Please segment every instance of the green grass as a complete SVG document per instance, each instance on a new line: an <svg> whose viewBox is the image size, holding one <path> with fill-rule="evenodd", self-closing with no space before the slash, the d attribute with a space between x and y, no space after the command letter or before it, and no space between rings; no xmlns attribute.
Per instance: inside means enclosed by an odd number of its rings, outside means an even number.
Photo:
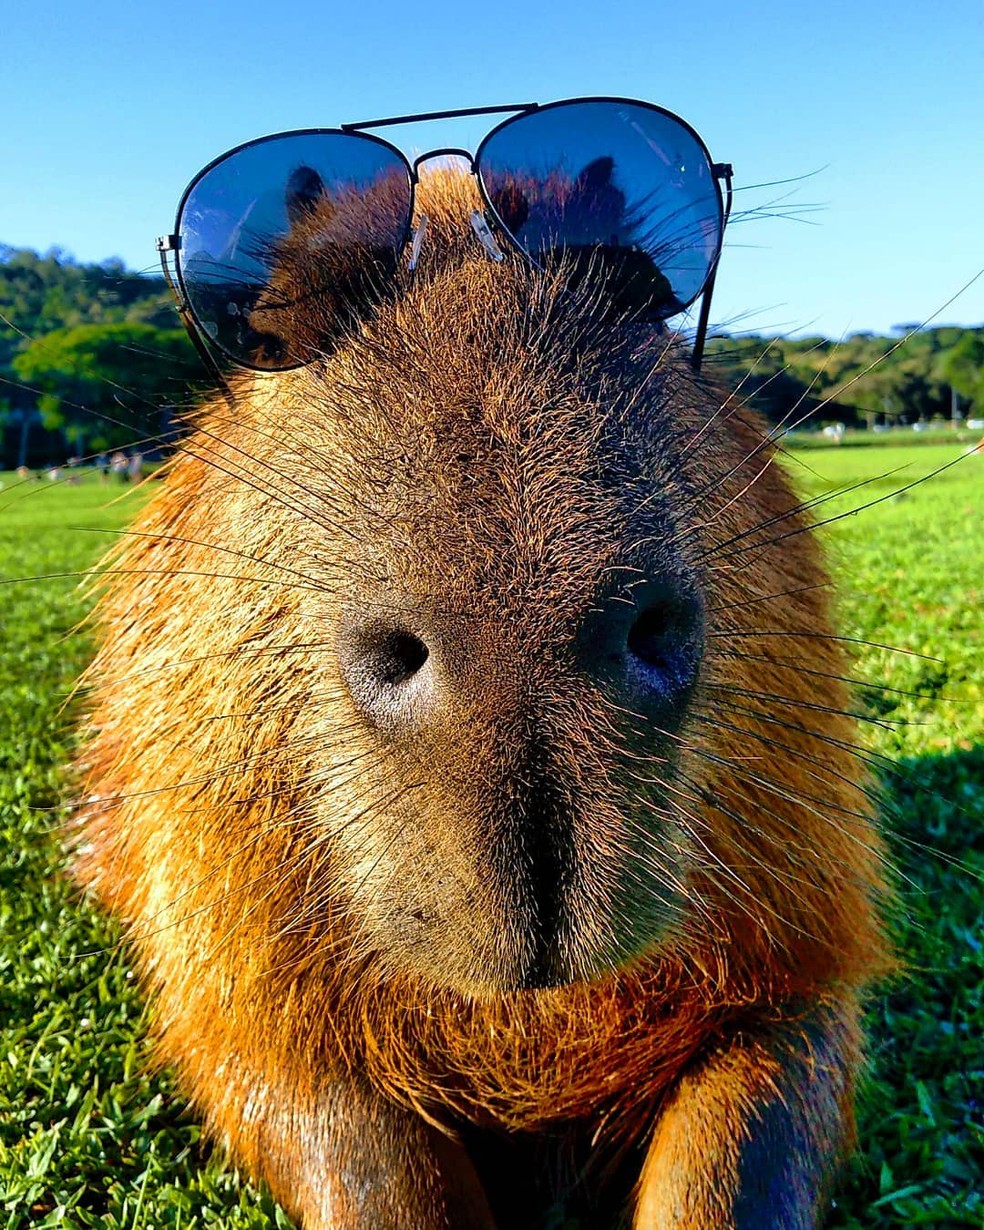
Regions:
<svg viewBox="0 0 984 1230"><path fill-rule="evenodd" d="M895 767L882 766L886 816L902 878L903 914L898 927L906 971L870 1006L871 1074L860 1101L860 1152L841 1189L831 1227L984 1226L984 666L981 659L981 612L984 607L984 455L964 457L964 447L906 447L790 454L790 466L806 494L830 497L816 511L817 518L837 517L873 500L880 502L830 524L826 531L841 583L844 632L861 640L899 647L909 654L859 645L858 675L899 692L870 688L862 694L872 719L865 737L870 749ZM904 488L943 466L948 467L923 484ZM848 494L835 493L874 476L880 476Z"/></svg>
<svg viewBox="0 0 984 1230"><path fill-rule="evenodd" d="M823 518L887 497L825 530L843 585L843 623L849 636L912 650L907 654L859 645L858 674L900 691L866 690L870 748L895 766L884 774L886 804L906 893L900 935L907 971L870 1004L872 1072L860 1099L860 1151L838 1192L832 1227L984 1226L984 680L979 633L984 573L984 457L971 457L913 489L894 495L904 485L959 456L963 446L793 450L788 461L808 495L833 497L817 511ZM86 635L72 632L85 606L72 578L0 587L0 1204L7 1227L264 1227L288 1224L266 1197L253 1192L205 1148L168 1076L148 1073L144 1011L111 925L81 904L60 872L58 807L71 748L70 719L60 708L89 651ZM6 474L0 496L0 578L75 571L90 564L109 542L106 536L69 527L112 529L122 525L144 495L101 486L90 476L79 487L17 481ZM846 496L836 494L843 486L895 470Z"/></svg>
<svg viewBox="0 0 984 1230"><path fill-rule="evenodd" d="M149 1075L143 1006L119 949L114 926L83 905L61 873L57 807L64 790L62 770L71 753L70 721L60 708L90 649L85 635L72 634L86 607L73 576L0 587L0 1105L0 1205L7 1227L198 1227L257 1228L289 1224L268 1199L247 1190L233 1171L208 1156L168 1077ZM75 571L90 565L112 540L100 531L120 527L147 493L102 485L91 474L78 486L28 482L3 473L0 494L0 579Z"/></svg>

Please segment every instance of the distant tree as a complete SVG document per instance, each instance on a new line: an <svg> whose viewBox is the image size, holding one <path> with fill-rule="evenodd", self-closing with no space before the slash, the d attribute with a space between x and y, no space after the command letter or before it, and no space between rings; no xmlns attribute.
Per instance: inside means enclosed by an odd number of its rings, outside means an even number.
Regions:
<svg viewBox="0 0 984 1230"><path fill-rule="evenodd" d="M786 340L756 335L734 337L719 336L709 339L704 364L705 370L724 386L732 390L737 403L749 401L773 423L795 426L808 416L813 407L807 386L790 364Z"/></svg>
<svg viewBox="0 0 984 1230"><path fill-rule="evenodd" d="M936 390L917 360L909 359L903 362L886 361L866 374L853 385L850 392L854 405L864 412L867 423L871 427L879 414L887 421L912 421L929 418L938 413L941 404Z"/></svg>
<svg viewBox="0 0 984 1230"><path fill-rule="evenodd" d="M42 419L47 429L60 429L73 450L82 454L88 449L124 446L160 434L164 408L186 400L190 385L204 377L198 357L182 329L160 329L148 324L122 322L113 324L86 324L51 332L30 342L12 361L11 368L19 379L35 391Z"/></svg>
<svg viewBox="0 0 984 1230"><path fill-rule="evenodd" d="M112 260L97 264L79 264L60 249L52 249L44 255L0 244L0 373L9 366L9 361L33 339L53 330L88 323L109 323L127 320L152 324L164 328L176 326L176 318L162 277L146 277L126 270L120 261Z"/></svg>
<svg viewBox="0 0 984 1230"><path fill-rule="evenodd" d="M946 350L939 357L936 370L939 376L959 394L968 399L976 409L984 409L984 330L967 330Z"/></svg>

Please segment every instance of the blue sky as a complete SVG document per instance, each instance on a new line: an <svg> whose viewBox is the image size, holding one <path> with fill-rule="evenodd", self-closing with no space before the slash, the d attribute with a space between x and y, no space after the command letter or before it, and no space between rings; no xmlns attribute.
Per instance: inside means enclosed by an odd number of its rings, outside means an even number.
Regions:
<svg viewBox="0 0 984 1230"><path fill-rule="evenodd" d="M984 265L984 0L794 3L706 0L694 3L474 0L423 4L220 1L215 3L36 2L8 5L2 28L0 242L44 250L56 244L87 261L118 255L135 269L154 265L154 236L170 229L180 191L199 167L230 146L268 132L416 111L610 93L647 99L679 113L699 130L715 158L735 164L737 209L757 211L731 228L716 290L713 319L748 330L840 334L930 318L965 324L984 323L984 277L948 306L944 306ZM491 122L480 118L388 133L408 151L448 143L473 147Z"/></svg>

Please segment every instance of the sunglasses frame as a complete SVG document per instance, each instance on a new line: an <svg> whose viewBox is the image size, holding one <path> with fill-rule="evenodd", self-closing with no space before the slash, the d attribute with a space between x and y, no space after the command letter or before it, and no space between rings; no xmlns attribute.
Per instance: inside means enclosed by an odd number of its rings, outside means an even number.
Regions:
<svg viewBox="0 0 984 1230"><path fill-rule="evenodd" d="M486 217L506 239L510 247L536 268L541 268L509 231L489 197L481 176L481 156L488 142L506 128L529 115L579 103L609 103L639 107L656 113L680 125L696 142L707 163L715 189L720 227L716 252L700 289L681 310L702 299L690 363L699 371L704 350L712 295L733 198L733 165L713 161L705 143L693 127L673 112L647 101L615 96L584 96L558 100L545 104L533 103L509 104L419 113L344 124L337 128L309 128L283 131L252 139L221 153L198 172L185 188L177 207L173 232L158 238L156 244L165 278L176 300L178 313L201 359L224 388L228 385L212 351L213 347L240 368L264 372L291 370L304 363L274 369L257 366L234 356L210 338L197 318L185 285L180 258L182 217L188 198L203 178L218 166L244 150L287 137L351 135L377 143L395 155L408 172L409 201L406 229L395 251L398 261L412 237L416 187L421 164L436 157L455 156L466 158L483 202ZM484 136L473 153L463 147L449 146L433 148L410 160L400 148L369 130L420 122L502 113L511 113ZM173 274L168 262L168 254L173 254Z"/></svg>

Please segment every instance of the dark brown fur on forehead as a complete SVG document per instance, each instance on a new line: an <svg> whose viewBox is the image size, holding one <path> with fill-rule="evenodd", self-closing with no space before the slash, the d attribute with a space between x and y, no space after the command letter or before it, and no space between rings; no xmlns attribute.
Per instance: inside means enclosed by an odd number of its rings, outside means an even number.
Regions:
<svg viewBox="0 0 984 1230"><path fill-rule="evenodd" d="M373 556L381 570L398 545L404 582L446 591L507 591L536 582L539 591L594 593L609 567L621 568L627 582L646 562L624 549L624 538L676 540L667 501L693 498L679 442L695 434L705 417L689 370L652 326L630 325L599 313L596 295L586 288L568 288L562 276L541 274L520 258L492 263L467 228L468 182L461 177L441 176L436 185L453 190L424 200L438 214L427 259L414 277L401 280L394 299L322 361L292 375L293 471L310 469L310 445L331 434L325 479L343 492L360 492L350 514L364 569Z"/></svg>
<svg viewBox="0 0 984 1230"><path fill-rule="evenodd" d="M288 209L292 222L290 232L276 242L268 256L273 272L249 319L253 328L267 339L260 367L273 358L278 366L291 361L306 361L341 345L371 316L378 305L400 299L409 288L431 290L435 279L465 265L491 261L472 229L471 217L484 209L474 177L457 168L425 169L417 188L413 220L423 242L414 274L409 269L409 250L396 251L406 234L408 195L406 182L398 172L357 193L309 195ZM555 316L569 319L578 314L579 304L591 307L585 318L598 324L672 300L664 278L648 258L629 247L606 249L607 256L576 245L547 259L553 271L551 298L561 289L581 285L581 292L555 306ZM507 255L501 267L505 271L530 271L529 259L500 234L499 239ZM493 282L487 302L498 301L503 287ZM567 344L567 354L577 353L578 346ZM607 235L609 228L602 219L598 224Z"/></svg>
<svg viewBox="0 0 984 1230"><path fill-rule="evenodd" d="M399 269L382 307L303 376L310 398L319 398L319 385L355 435L362 424L367 441L390 441L393 449L431 448L433 462L450 461L469 435L516 449L549 450L573 463L577 452L596 456L599 444L609 437L609 464L619 460L631 467L632 454L617 455L617 441L631 432L638 442L657 440L651 429L656 385L664 386L664 401L698 403L685 363L664 362L673 348L657 325L630 324L605 302L603 279L570 287L563 265L549 274L537 271L520 253L511 252L500 264L490 260L472 233L468 218L480 202L472 178L441 170L421 179L417 212L428 214L427 234L416 272ZM678 408L663 437L681 432Z"/></svg>

